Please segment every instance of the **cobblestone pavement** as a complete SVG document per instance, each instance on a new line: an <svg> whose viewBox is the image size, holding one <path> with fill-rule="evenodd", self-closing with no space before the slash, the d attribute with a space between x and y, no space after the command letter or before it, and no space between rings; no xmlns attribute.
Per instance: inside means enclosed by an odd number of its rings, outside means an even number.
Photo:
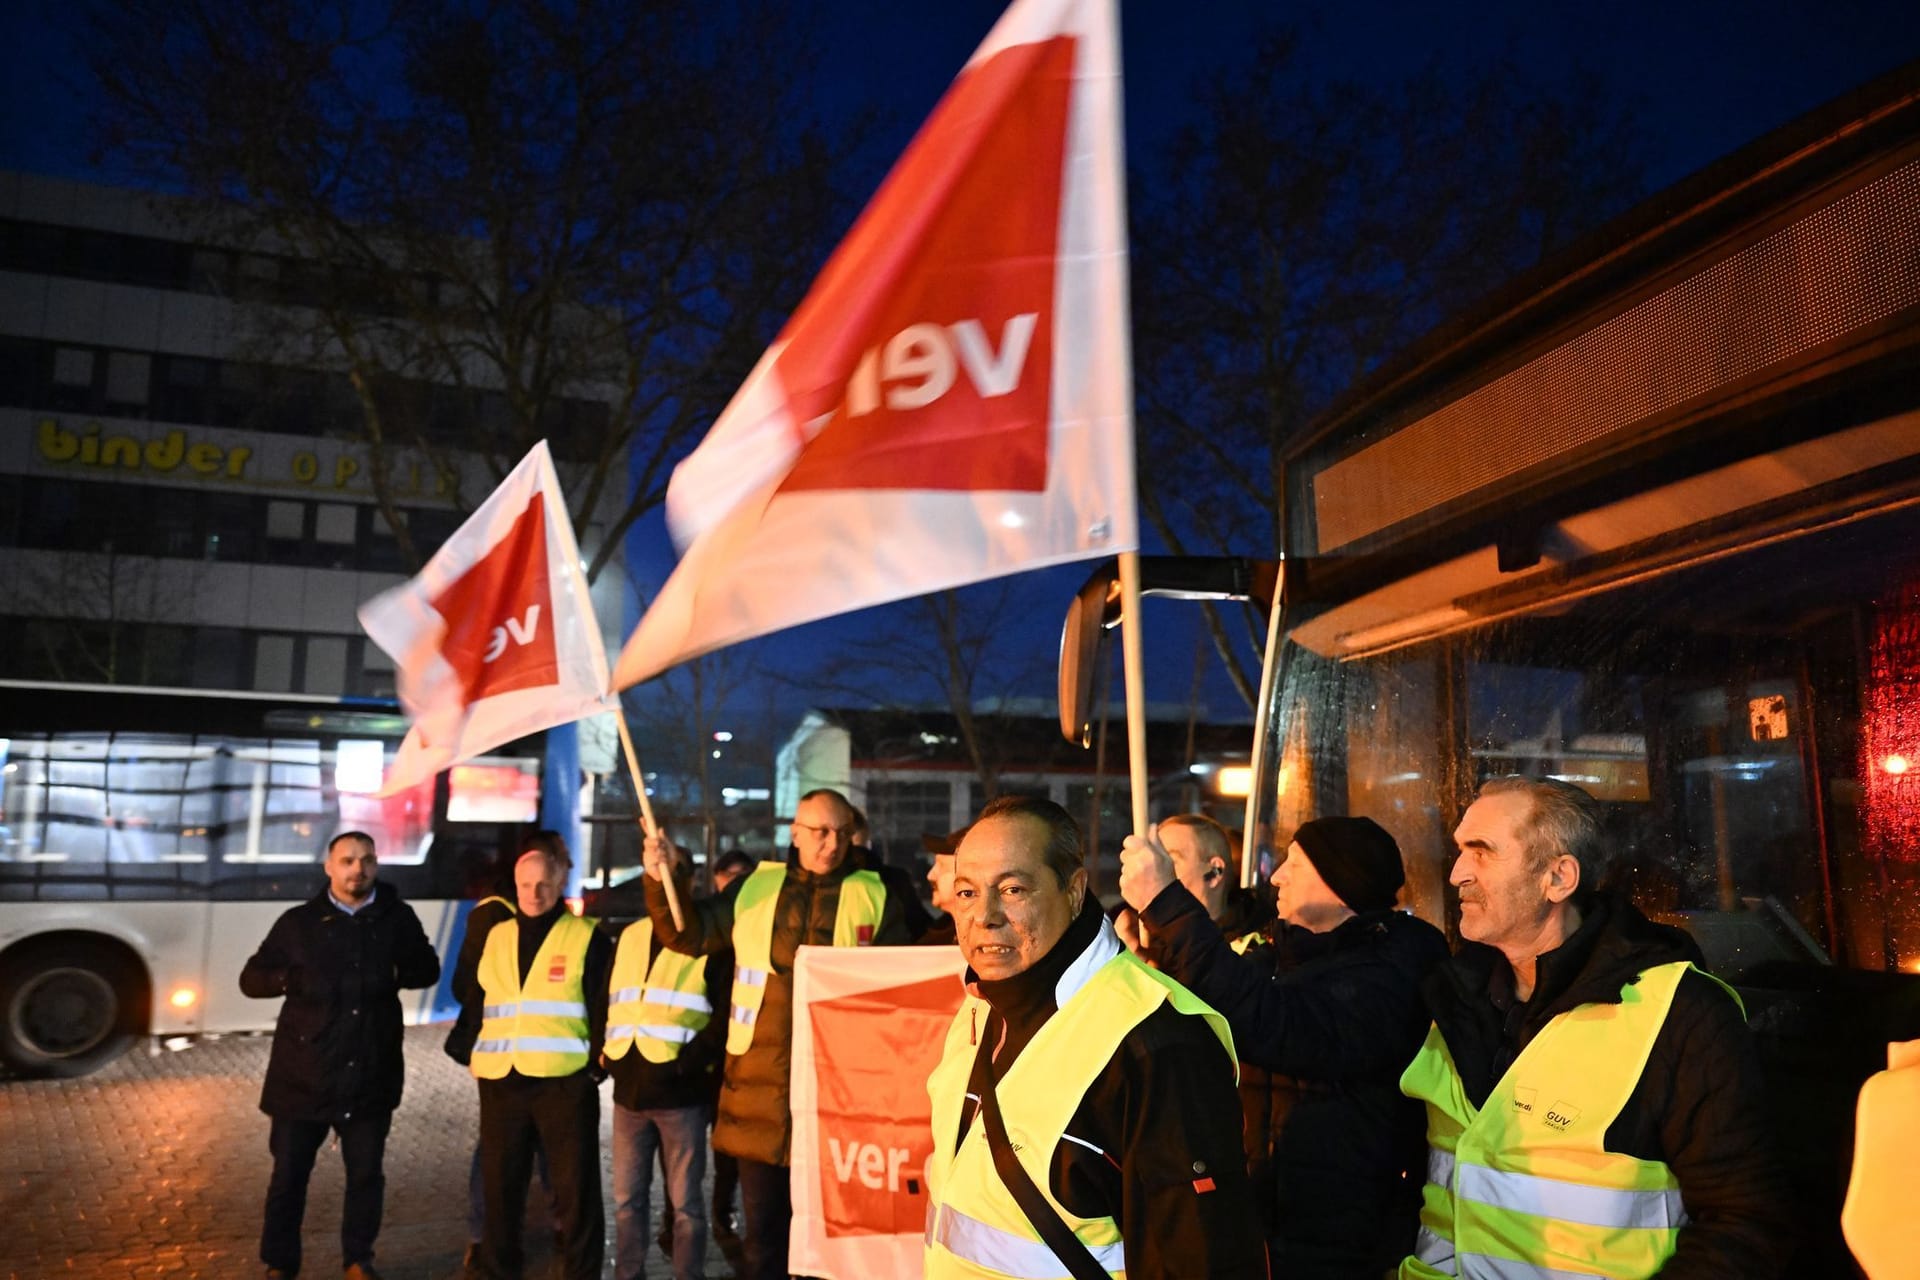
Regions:
<svg viewBox="0 0 1920 1280"><path fill-rule="evenodd" d="M256 1277L262 1272L256 1254L262 1202L270 1168L267 1119L256 1107L270 1042L265 1035L202 1040L178 1052L149 1052L145 1044L91 1077L62 1081L0 1080L0 1278L30 1280L58 1277ZM472 1078L439 1051L445 1027L409 1028L406 1037L408 1077L387 1147L385 1214L376 1263L387 1280L448 1280L458 1276L466 1239L467 1171L477 1128L477 1099ZM316 1162L305 1221L306 1275L336 1276L342 1179L339 1157L329 1144ZM547 1275L547 1234L529 1219L528 1277ZM610 1085L602 1101L603 1187L610 1162ZM718 1248L709 1243L708 1276L732 1275ZM657 1248L649 1261L649 1275L672 1274ZM612 1212L608 1204L610 1276Z"/></svg>

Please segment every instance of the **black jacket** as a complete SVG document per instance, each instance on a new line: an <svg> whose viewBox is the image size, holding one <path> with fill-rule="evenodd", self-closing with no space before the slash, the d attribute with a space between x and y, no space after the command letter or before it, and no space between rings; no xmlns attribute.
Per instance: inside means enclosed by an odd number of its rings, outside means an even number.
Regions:
<svg viewBox="0 0 1920 1280"><path fill-rule="evenodd" d="M1249 1164L1259 1192L1277 1277L1337 1277L1380 1274L1395 1267L1413 1246L1425 1149L1422 1108L1399 1092L1398 1078L1417 1052L1429 1025L1421 999L1421 980L1447 957L1444 937L1427 922L1391 910L1358 915L1325 934L1276 924L1267 944L1238 956L1192 895L1176 883L1156 897L1144 914L1163 968L1226 1016L1234 1031L1247 1107Z"/></svg>
<svg viewBox="0 0 1920 1280"><path fill-rule="evenodd" d="M260 1106L268 1115L330 1123L367 1109L392 1110L400 1101L403 1081L401 989L432 987L439 979L440 963L414 912L389 884L378 883L371 901L352 915L337 908L326 891L284 913L240 973L242 993L254 998L286 997L276 1025Z"/></svg>
<svg viewBox="0 0 1920 1280"><path fill-rule="evenodd" d="M634 1111L677 1109L711 1104L723 1062L732 978L732 952L728 951L708 956L704 964L705 991L713 1010L708 1024L667 1063L652 1063L631 1045L620 1058L609 1058L605 1064L614 1084L614 1103ZM653 950L642 962L649 966L660 945L656 939Z"/></svg>
<svg viewBox="0 0 1920 1280"><path fill-rule="evenodd" d="M1242 1277L1265 1280L1267 1267L1240 1150L1240 1115L1231 1070L1211 1029L1199 1018L1183 1015L1164 1003L1129 1032L1079 1105L1052 1157L1049 1181L1055 1199L1078 1217L1114 1216L1122 1232L1128 1274L1155 1277ZM991 1066L999 1080L1054 1013L1057 985L1069 966L1096 945L1119 946L1091 894L1080 914L1050 952L1024 973L988 983L967 972L969 987L994 1008L985 1030L1004 1033ZM974 1121L976 1107L971 1098L964 1102L957 1144Z"/></svg>
<svg viewBox="0 0 1920 1280"><path fill-rule="evenodd" d="M791 1065L793 961L798 945L831 945L842 883L858 867L850 857L828 875L814 875L799 865L797 851L789 849L787 874L776 902L771 941L771 970L757 1017L755 1038L746 1054L726 1056L713 1144L718 1151L767 1164L787 1164L791 1137L789 1081ZM750 876L741 877L717 895L694 901L688 878L677 882L686 918L685 930L674 928L662 883L650 876L644 878L647 907L660 943L688 954L709 955L731 948L735 901ZM902 902L889 889L873 945L899 945L907 941Z"/></svg>
<svg viewBox="0 0 1920 1280"><path fill-rule="evenodd" d="M496 895L476 904L468 915L451 978L451 991L460 1008L443 1045L444 1051L462 1066L470 1065L472 1051L482 1023L483 1003L473 999L479 993L478 970L488 934L495 925L514 917L516 909Z"/></svg>
<svg viewBox="0 0 1920 1280"><path fill-rule="evenodd" d="M1677 1252L1659 1274L1669 1280L1735 1276L1756 1280L1782 1275L1798 1233L1794 1205L1775 1148L1757 1055L1739 1007L1721 986L1700 974L1688 973L1682 980L1638 1084L1604 1138L1608 1151L1668 1164L1678 1180L1689 1224L1681 1230ZM1498 950L1470 943L1425 985L1426 998L1472 1102L1481 1104L1516 1057L1552 1018L1583 1004L1619 1002L1622 989L1651 967L1678 960L1698 961L1699 951L1684 932L1651 922L1623 898L1604 896L1593 900L1574 936L1537 960L1535 989L1526 1003L1516 1000L1511 970Z"/></svg>

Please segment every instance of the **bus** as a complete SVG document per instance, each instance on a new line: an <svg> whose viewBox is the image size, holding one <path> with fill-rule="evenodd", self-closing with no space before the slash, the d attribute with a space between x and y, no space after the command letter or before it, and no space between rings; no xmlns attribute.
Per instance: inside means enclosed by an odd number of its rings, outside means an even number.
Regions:
<svg viewBox="0 0 1920 1280"><path fill-rule="evenodd" d="M79 1075L97 1069L144 1035L167 1037L268 1029L279 1002L248 999L238 990L239 971L282 911L324 889L323 861L329 838L344 830L365 830L377 843L381 879L411 903L448 970L466 914L540 813L541 739L523 739L389 798L375 795L408 726L392 701L0 681L0 1062L24 1075ZM453 1016L448 973L437 989L405 994L409 1023Z"/></svg>
<svg viewBox="0 0 1920 1280"><path fill-rule="evenodd" d="M1394 834L1407 860L1406 906L1458 938L1451 834L1482 780L1510 772L1568 780L1602 801L1619 864L1615 882L1651 916L1689 928L1713 969L1742 992L1811 1228L1795 1274L1855 1275L1838 1228L1858 1090L1894 1041L1920 1038L1920 71L1910 67L1737 153L1588 239L1358 386L1278 456L1281 560L1212 574L1212 594L1272 601L1246 831L1285 833L1318 814L1368 815ZM1082 731L1092 644L1114 615L1107 576L1096 575L1070 612L1061 672L1063 729ZM1143 571L1143 588L1208 595L1197 566Z"/></svg>

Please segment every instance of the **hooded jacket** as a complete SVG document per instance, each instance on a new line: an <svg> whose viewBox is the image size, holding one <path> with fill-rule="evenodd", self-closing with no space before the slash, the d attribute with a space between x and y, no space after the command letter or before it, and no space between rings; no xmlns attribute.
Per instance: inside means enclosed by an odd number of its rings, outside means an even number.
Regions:
<svg viewBox="0 0 1920 1280"><path fill-rule="evenodd" d="M1758 1056L1739 1007L1721 986L1697 972L1684 975L1638 1083L1605 1137L1606 1150L1667 1165L1677 1178L1689 1223L1680 1230L1678 1249L1659 1274L1666 1280L1735 1276L1758 1280L1783 1274L1798 1236L1794 1203L1776 1152ZM1425 983L1424 996L1470 1100L1478 1107L1522 1050L1555 1017L1580 1005L1620 1003L1622 989L1653 966L1684 960L1699 963L1699 951L1688 934L1648 920L1624 898L1604 895L1590 900L1577 931L1558 948L1537 958L1535 987L1528 1001L1517 1000L1511 968L1496 949L1469 942Z"/></svg>
<svg viewBox="0 0 1920 1280"><path fill-rule="evenodd" d="M860 866L849 856L832 872L817 875L800 867L797 851L789 849L786 876L776 901L771 941L771 968L748 1052L726 1057L713 1139L714 1149L736 1157L771 1164L788 1163L792 1124L789 1091L791 1065L793 962L799 945L832 945L842 882ZM735 901L749 876L740 877L717 895L694 901L689 878L676 881L687 922L684 930L674 928L663 885L650 876L644 878L648 909L659 943L687 954L709 955L731 948ZM901 902L889 890L873 945L899 945L908 941Z"/></svg>
<svg viewBox="0 0 1920 1280"><path fill-rule="evenodd" d="M416 916L391 885L377 881L371 902L352 914L338 909L327 891L283 913L240 973L242 993L255 998L285 997L276 1025L259 1108L275 1117L332 1123L369 1109L392 1111L400 1101L403 1081L401 989L432 987L439 979L440 963Z"/></svg>
<svg viewBox="0 0 1920 1280"><path fill-rule="evenodd" d="M1144 914L1164 969L1228 1018L1242 1062L1242 1101L1247 1113L1246 1143L1276 1277L1345 1277L1390 1272L1413 1246L1425 1153L1421 1107L1399 1093L1398 1077L1418 1050L1429 1024L1421 999L1421 980L1447 957L1444 936L1423 920L1391 910L1356 915L1325 934L1276 923L1265 944L1238 956L1189 891L1175 883L1155 898Z"/></svg>

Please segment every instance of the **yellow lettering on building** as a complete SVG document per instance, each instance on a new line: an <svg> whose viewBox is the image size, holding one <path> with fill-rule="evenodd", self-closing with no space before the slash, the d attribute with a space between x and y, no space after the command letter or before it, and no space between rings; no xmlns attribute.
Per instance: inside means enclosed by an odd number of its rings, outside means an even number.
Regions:
<svg viewBox="0 0 1920 1280"><path fill-rule="evenodd" d="M293 455L291 469L294 479L302 483L311 483L316 479L319 472L319 460L316 454L310 451L300 451Z"/></svg>
<svg viewBox="0 0 1920 1280"><path fill-rule="evenodd" d="M333 484L335 488L344 488L349 480L360 470L360 463L349 454L343 453L337 459L334 467L333 478Z"/></svg>
<svg viewBox="0 0 1920 1280"><path fill-rule="evenodd" d="M38 423L37 442L39 451L42 457L51 462L65 462L73 460L79 453L79 437L73 432L62 428L56 419L44 418Z"/></svg>
<svg viewBox="0 0 1920 1280"><path fill-rule="evenodd" d="M190 442L186 431L175 429L144 442L130 434L104 435L98 422L90 422L77 429L65 428L57 418L48 417L37 422L36 444L40 457L51 463L74 463L88 467L169 473L184 465L193 472L208 476L224 475L228 479L244 480L252 450L244 445L227 448L210 441ZM311 464L308 479L317 474L317 460Z"/></svg>
<svg viewBox="0 0 1920 1280"><path fill-rule="evenodd" d="M191 446L186 453L186 464L192 471L206 475L218 474L223 462L222 450L218 445L202 442Z"/></svg>
<svg viewBox="0 0 1920 1280"><path fill-rule="evenodd" d="M174 429L161 438L148 441L145 447L145 460L149 468L158 471L172 471L180 465L186 449L185 432Z"/></svg>

